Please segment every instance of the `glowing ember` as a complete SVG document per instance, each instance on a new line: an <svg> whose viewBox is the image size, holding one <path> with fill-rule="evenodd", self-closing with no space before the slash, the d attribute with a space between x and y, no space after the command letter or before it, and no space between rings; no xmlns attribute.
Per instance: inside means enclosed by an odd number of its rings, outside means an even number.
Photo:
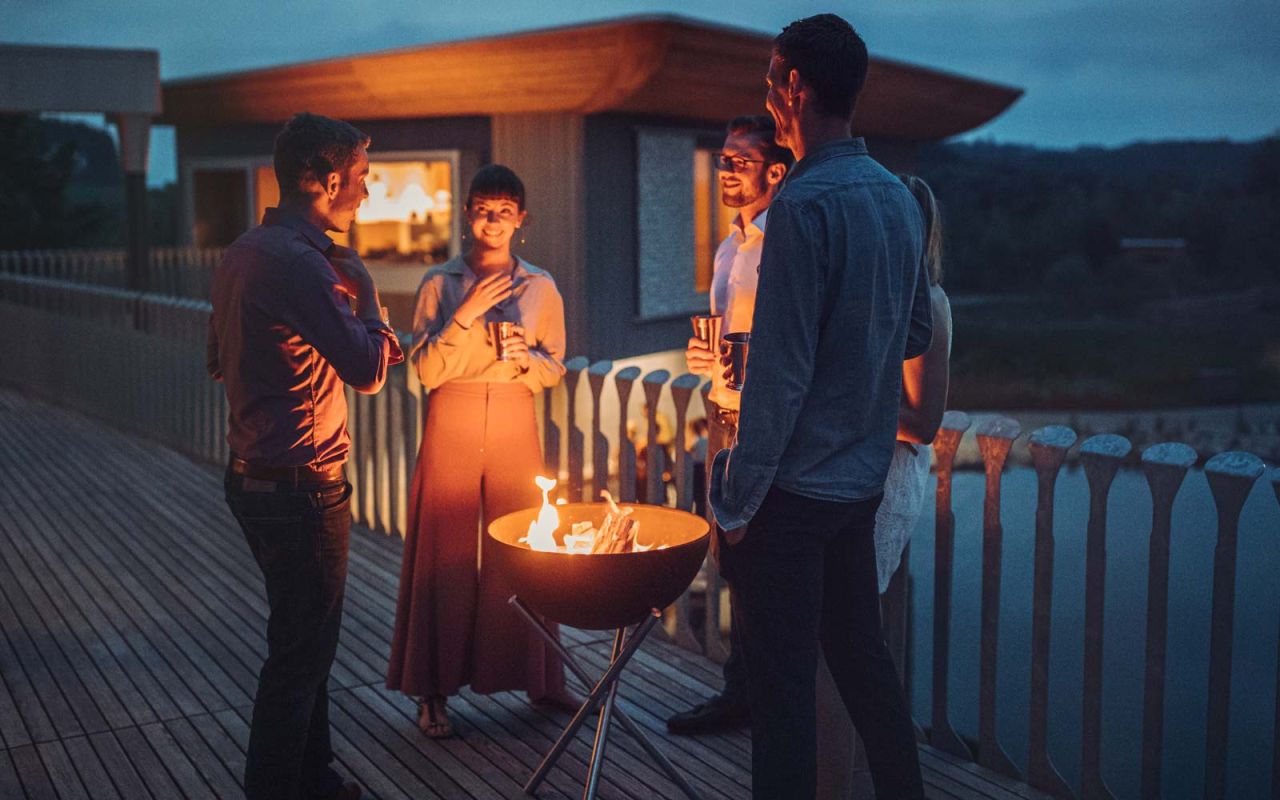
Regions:
<svg viewBox="0 0 1280 800"><path fill-rule="evenodd" d="M520 540L532 550L573 554L611 554L641 552L653 549L653 545L643 545L638 542L639 522L632 518L633 507L619 507L607 491L602 491L601 495L610 507L599 529L587 521L573 523L570 531L563 535L564 545L558 545L554 536L561 522L555 506L566 504L562 498L553 505L550 500L550 492L558 484L555 480L538 476L534 481L542 492L542 503L537 518L531 523L526 537ZM665 549L665 544L657 549Z"/></svg>

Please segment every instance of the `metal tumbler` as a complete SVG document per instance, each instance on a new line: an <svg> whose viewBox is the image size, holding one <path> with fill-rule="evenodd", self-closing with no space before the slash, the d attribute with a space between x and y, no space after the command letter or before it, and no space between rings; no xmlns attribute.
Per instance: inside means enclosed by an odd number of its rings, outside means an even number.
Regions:
<svg viewBox="0 0 1280 800"><path fill-rule="evenodd" d="M500 321L498 322L488 322L488 328L489 334L494 346L496 355L498 361L507 361L509 358L505 351L503 340L513 335L516 323L507 321Z"/></svg>
<svg viewBox="0 0 1280 800"><path fill-rule="evenodd" d="M719 341L723 319L722 315L695 315L690 318L694 337L701 340L710 351L714 352Z"/></svg>
<svg viewBox="0 0 1280 800"><path fill-rule="evenodd" d="M737 332L726 334L721 340L721 355L728 357L729 375L727 381L727 388L734 391L741 391L745 383L747 371L747 364L750 336L750 332Z"/></svg>

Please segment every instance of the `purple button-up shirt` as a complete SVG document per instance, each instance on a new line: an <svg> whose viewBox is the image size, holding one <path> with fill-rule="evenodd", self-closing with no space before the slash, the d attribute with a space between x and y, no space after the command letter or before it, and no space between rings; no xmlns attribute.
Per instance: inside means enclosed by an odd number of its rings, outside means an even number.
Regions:
<svg viewBox="0 0 1280 800"><path fill-rule="evenodd" d="M233 454L266 467L321 466L344 463L349 447L344 383L363 393L376 393L386 381L388 367L404 360L394 332L385 324L357 319L339 288L339 278L325 255L334 244L323 231L299 216L273 208L266 211L262 225L243 234L228 248L214 274L207 352L209 374L225 384L229 407L228 442Z"/></svg>

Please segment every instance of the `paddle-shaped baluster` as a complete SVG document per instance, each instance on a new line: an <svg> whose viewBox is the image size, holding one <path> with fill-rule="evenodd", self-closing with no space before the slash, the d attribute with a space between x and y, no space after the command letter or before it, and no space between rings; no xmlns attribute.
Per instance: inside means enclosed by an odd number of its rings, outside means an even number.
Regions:
<svg viewBox="0 0 1280 800"><path fill-rule="evenodd" d="M685 374L676 378L671 384L671 391L676 411L676 431L674 477L677 492L676 507L682 510L693 510L693 477L692 462L686 446L685 433L689 407L694 391L699 387L700 377L692 374Z"/></svg>
<svg viewBox="0 0 1280 800"><path fill-rule="evenodd" d="M1271 754L1271 797L1280 797L1280 657L1276 657L1276 712L1275 727L1271 727L1271 745L1275 752ZM1271 489L1275 490L1277 503L1280 503L1280 466L1271 471Z"/></svg>
<svg viewBox="0 0 1280 800"><path fill-rule="evenodd" d="M1205 473L1218 510L1218 538L1215 551L1211 630L1209 685L1206 737L1205 800L1220 800L1226 797L1226 779L1229 727L1230 688L1238 526L1241 510L1254 484L1265 469L1263 462L1251 453L1232 451L1216 455L1205 465Z"/></svg>
<svg viewBox="0 0 1280 800"><path fill-rule="evenodd" d="M1053 764L1048 752L1048 712L1051 617L1055 543L1053 525L1056 481L1069 449L1075 442L1077 437L1074 431L1064 426L1053 425L1039 429L1031 435L1029 448L1037 475L1038 493L1036 516L1033 591L1029 731L1028 779L1032 786L1062 798L1074 797L1072 791Z"/></svg>
<svg viewBox="0 0 1280 800"><path fill-rule="evenodd" d="M1105 597L1106 533L1107 500L1111 485L1124 457L1128 455L1132 444L1123 437L1111 433L1090 437L1082 444L1080 452L1090 490L1090 508L1087 530L1085 588L1085 616L1082 738L1082 796L1087 799L1096 798L1112 800L1113 795L1106 786L1101 773L1101 746L1103 663L1103 636Z"/></svg>
<svg viewBox="0 0 1280 800"><path fill-rule="evenodd" d="M587 359L579 356L571 359L565 363L566 373L564 383L567 396L567 410L566 423L568 435L568 487L567 498L569 502L582 502L583 496L585 457L585 435L577 423L577 399L579 382L589 363Z"/></svg>
<svg viewBox="0 0 1280 800"><path fill-rule="evenodd" d="M978 763L1014 778L1020 778L1017 768L998 743L996 724L997 668L1000 590L1003 533L1000 516L1001 474L1012 443L1021 433L1020 425L1014 419L997 417L982 424L976 432L986 477L984 507L979 676L979 728Z"/></svg>
<svg viewBox="0 0 1280 800"><path fill-rule="evenodd" d="M658 410L663 388L670 378L670 372L660 369L645 375L642 382L648 410L647 419L646 448L646 502L656 505L666 505L666 490L663 477L666 467L665 450L658 441Z"/></svg>
<svg viewBox="0 0 1280 800"><path fill-rule="evenodd" d="M720 623L721 613L721 579L718 564L710 564L702 571L707 585L704 612L704 655L717 663L724 663L728 658L729 654L721 639ZM709 419L711 411L708 397L711 386L711 381L704 381L699 388L704 417ZM714 515L706 496L694 500L704 502L706 511L705 515L712 526L712 536L716 536ZM709 470L705 475L705 480L710 481ZM709 488L704 485L703 492Z"/></svg>
<svg viewBox="0 0 1280 800"><path fill-rule="evenodd" d="M588 369L588 377L592 398L592 453L593 489L592 500L599 500L601 491L608 488L609 468L609 443L602 431L601 420L601 410L602 396L606 378L613 368L612 361L598 361Z"/></svg>
<svg viewBox="0 0 1280 800"><path fill-rule="evenodd" d="M629 404L630 395L635 382L641 376L641 370L637 367L628 367L619 371L615 376L615 385L618 393L619 403L619 500L623 502L634 502L636 498L636 449L628 434Z"/></svg>
<svg viewBox="0 0 1280 800"><path fill-rule="evenodd" d="M677 490L676 507L683 510L692 510L692 479L691 460L685 445L685 432L688 408L694 391L701 382L697 375L683 374L671 382L671 390L676 412L676 432L674 478ZM676 602L677 612L676 640L683 646L696 652L704 650L691 626L691 591L685 591ZM718 638L718 625L716 630L707 630L705 638L709 641L713 638ZM710 592L712 588L708 582L705 591ZM704 573L712 571L704 569Z"/></svg>
<svg viewBox="0 0 1280 800"><path fill-rule="evenodd" d="M1152 446L1142 453L1142 467L1151 491L1153 507L1151 536L1150 540L1145 670L1141 796L1146 800L1158 800L1162 797L1161 780L1163 753L1163 723L1168 604L1168 584L1172 507L1177 493L1185 478L1186 472L1198 459L1194 449L1183 443L1164 443Z"/></svg>
<svg viewBox="0 0 1280 800"><path fill-rule="evenodd" d="M1280 656L1278 656L1277 663L1276 698L1276 703L1273 733L1273 765L1272 794L1273 798L1280 797ZM1271 471L1269 478L1278 502L1280 502L1280 468L1276 468Z"/></svg>
<svg viewBox="0 0 1280 800"><path fill-rule="evenodd" d="M540 394L544 424L543 429L544 445L543 460L547 474L558 480L559 476L561 447L561 429L554 416L555 396L558 392L566 391L563 385L560 385Z"/></svg>
<svg viewBox="0 0 1280 800"><path fill-rule="evenodd" d="M970 751L955 732L949 720L948 693L955 518L952 509L952 470L959 443L972 422L964 412L946 411L933 445L937 478L935 524L935 549L933 615L932 710L929 745L965 760L973 760Z"/></svg>

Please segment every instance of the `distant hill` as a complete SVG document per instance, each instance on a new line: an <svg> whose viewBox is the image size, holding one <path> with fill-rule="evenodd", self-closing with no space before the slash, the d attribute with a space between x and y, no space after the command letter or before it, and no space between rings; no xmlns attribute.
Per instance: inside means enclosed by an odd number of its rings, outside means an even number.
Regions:
<svg viewBox="0 0 1280 800"><path fill-rule="evenodd" d="M1060 288L1074 280L1119 290L1131 277L1118 260L1121 237L1166 237L1186 239L1192 270L1178 278L1181 291L1212 291L1280 280L1280 137L1251 142L1181 141L1140 143L1118 148L1089 147L1062 151L986 142L935 144L922 149L916 171L933 186L944 212L948 285L960 291L1021 293Z"/></svg>
<svg viewBox="0 0 1280 800"><path fill-rule="evenodd" d="M1032 146L978 142L932 145L921 152L922 171L928 166L963 160L976 164L1016 167L1053 173L1080 171L1126 182L1140 180L1203 182L1207 180L1229 182L1242 180L1265 140L1245 143L1220 140L1216 141L1165 141L1137 143L1118 148L1084 147L1068 150L1036 148Z"/></svg>

